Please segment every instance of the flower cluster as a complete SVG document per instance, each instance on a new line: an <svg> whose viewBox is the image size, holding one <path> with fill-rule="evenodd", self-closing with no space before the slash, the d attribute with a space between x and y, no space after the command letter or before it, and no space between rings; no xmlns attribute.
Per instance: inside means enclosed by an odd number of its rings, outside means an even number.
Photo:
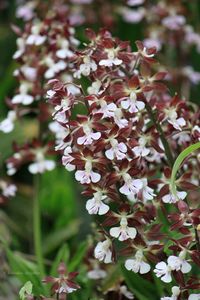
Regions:
<svg viewBox="0 0 200 300"><path fill-rule="evenodd" d="M147 31L145 26L144 40L143 40L145 47L156 47L159 51L161 50L163 55L160 55L160 61L169 71L168 79L180 87L180 92L187 98L190 94L191 85L196 85L200 83L200 71L195 71L190 59L193 47L195 47L198 54L200 51L200 33L196 31L196 27L194 24L190 24L191 16L195 19L194 10L183 1L176 1L176 2L169 0L151 2L144 0L136 0L134 1L127 1L127 5L122 7L118 10L125 22L134 24L144 22L148 24Z"/></svg>
<svg viewBox="0 0 200 300"><path fill-rule="evenodd" d="M15 68L14 74L19 84L15 94L8 102L9 110L6 118L0 122L0 130L4 133L9 133L14 130L18 120L26 122L32 118L35 118L37 128L34 136L38 141L25 141L25 144L21 146L14 146L14 155L8 159L7 167L9 175L13 175L22 164L32 162L28 169L32 174L41 173L45 171L54 169L55 165L54 161L47 158L45 154L53 154L51 145L48 141L52 138L52 133L55 135L58 142L63 136L59 127L51 121L51 109L45 99L45 85L46 81L56 76L62 79L71 81L72 77L69 71L70 60L73 56L74 50L79 43L75 36L75 28L70 25L68 18L70 12L68 6L55 0L49 7L39 2L32 1L20 6L17 11L17 16L25 17L26 25L22 32L20 28L13 26L14 31L18 35L17 42L17 49L13 56L18 64L17 70ZM42 7L46 12L45 16L41 13ZM72 87L76 94L76 89Z"/></svg>
<svg viewBox="0 0 200 300"><path fill-rule="evenodd" d="M44 279L43 282L45 283L49 283L52 285L51 289L53 296L54 294L58 295L58 297L60 300L59 296L60 296L72 293L81 287L76 283L74 281L75 277L79 274L76 272L71 272L67 274L67 270L65 265L62 261L58 267L58 271L59 277L53 277L49 276Z"/></svg>
<svg viewBox="0 0 200 300"><path fill-rule="evenodd" d="M177 181L178 192L175 196L171 190L170 179L171 169L174 159L182 149L199 140L200 122L198 117L199 113L197 107L191 107L177 96L171 97L162 81L167 76L165 72L152 73L156 62L155 56L156 48L146 48L140 41L136 42L137 50L133 51L128 43L112 37L108 30L101 30L97 35L91 30L87 30L88 43L83 50L76 52L73 58L74 68L74 77L79 78L85 76L91 82L86 90L80 86L80 95L71 94L68 84L56 79L48 81L51 88L48 92L48 101L56 107L52 117L65 129L66 134L62 142L63 158L63 164L68 171L75 171L75 179L85 187L83 194L89 198L86 203L87 213L101 216L101 232L105 237L95 246L94 255L98 260L107 264L117 260L125 254L130 256L125 262L125 268L136 273L144 274L154 269L155 274L164 282L172 282L172 277L180 287L180 293L184 293L184 289L199 288L199 283L192 284L191 277L186 284L184 274L191 273L191 264L187 261L192 261L199 266L199 253L196 249L199 245L199 238L197 228L200 222L199 208L191 203L187 205L184 201L188 195L189 190L195 195L192 191L199 186L198 165L196 156L184 163L184 170L180 170L180 177ZM164 218L171 222L171 232L163 232L163 227L159 217L163 214ZM83 107L84 114L75 114L76 105ZM122 243L125 247L122 251L118 251L118 243ZM163 247L167 240L172 240L168 247ZM173 239L173 233L178 235L177 239ZM168 215L168 204L172 213ZM167 263L161 259L167 258Z"/></svg>

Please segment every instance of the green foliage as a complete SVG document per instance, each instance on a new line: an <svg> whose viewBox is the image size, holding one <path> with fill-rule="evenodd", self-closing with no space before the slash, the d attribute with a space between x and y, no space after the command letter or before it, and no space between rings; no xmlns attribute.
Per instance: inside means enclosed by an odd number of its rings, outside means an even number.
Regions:
<svg viewBox="0 0 200 300"><path fill-rule="evenodd" d="M151 283L149 280L144 279L144 277L140 276L140 275L130 271L126 270L124 266L122 266L121 270L123 275L125 279L125 281L130 290L137 296L138 300L149 300L149 295L154 295L154 300L158 300L161 298L157 289L155 289L155 285L153 281L153 279Z"/></svg>
<svg viewBox="0 0 200 300"><path fill-rule="evenodd" d="M173 167L171 177L171 181L170 179L172 192L175 196L176 194L176 177L179 170L184 160L191 154L195 151L199 149L200 147L200 142L199 142L192 145L191 145L182 151L177 158L175 162Z"/></svg>
<svg viewBox="0 0 200 300"><path fill-rule="evenodd" d="M20 288L19 295L21 300L26 300L26 295L31 295L32 293L33 286L31 282L29 281L27 281L21 289Z"/></svg>
<svg viewBox="0 0 200 300"><path fill-rule="evenodd" d="M37 295L41 294L44 292L44 288L40 280L39 272L36 264L24 258L20 255L14 252L7 248L6 247L6 252L9 264L11 270L11 274L9 275L15 276L19 279L22 284L24 284L28 281L31 281L33 285L33 292Z"/></svg>

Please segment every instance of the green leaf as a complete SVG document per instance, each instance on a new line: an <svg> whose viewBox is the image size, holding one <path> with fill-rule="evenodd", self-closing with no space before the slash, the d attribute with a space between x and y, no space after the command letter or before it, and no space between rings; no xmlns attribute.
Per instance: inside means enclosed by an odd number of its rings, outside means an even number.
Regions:
<svg viewBox="0 0 200 300"><path fill-rule="evenodd" d="M160 299L159 295L158 295L154 285L153 282L151 282L143 278L139 275L138 274L127 270L126 270L123 265L121 269L122 271L122 273L124 276L125 281L130 290L136 295L139 300L149 300L150 298L150 296L154 295L154 300L156 300Z"/></svg>
<svg viewBox="0 0 200 300"><path fill-rule="evenodd" d="M75 255L74 255L69 264L68 267L69 272L73 271L77 270L76 269L79 265L83 259L87 250L87 242L82 242L78 248Z"/></svg>
<svg viewBox="0 0 200 300"><path fill-rule="evenodd" d="M27 281L21 289L20 288L19 295L21 300L26 300L26 296L29 295L33 294L32 293L32 290L33 286L31 282L29 281Z"/></svg>
<svg viewBox="0 0 200 300"><path fill-rule="evenodd" d="M64 242L70 238L77 234L79 228L80 222L77 220L75 220L63 228L56 230L48 235L44 240L43 243L43 252L44 256L45 256L56 249Z"/></svg>
<svg viewBox="0 0 200 300"><path fill-rule="evenodd" d="M175 162L173 167L170 182L172 194L173 193L175 196L177 192L176 187L176 179L177 173L183 162L185 158L191 154L193 152L200 148L200 142L191 145L182 151L177 158Z"/></svg>
<svg viewBox="0 0 200 300"><path fill-rule="evenodd" d="M64 244L59 250L53 264L51 268L50 274L53 276L55 276L57 273L57 269L61 261L62 261L67 264L68 264L69 256L70 256L69 249L67 244Z"/></svg>
<svg viewBox="0 0 200 300"><path fill-rule="evenodd" d="M13 275L19 279L22 284L24 284L28 281L31 281L34 287L34 293L37 295L44 293L44 289L40 280L39 279L39 272L37 266L33 263L25 259L17 253L13 253L10 249L6 248L6 252L9 263L11 270L11 274L9 275Z"/></svg>

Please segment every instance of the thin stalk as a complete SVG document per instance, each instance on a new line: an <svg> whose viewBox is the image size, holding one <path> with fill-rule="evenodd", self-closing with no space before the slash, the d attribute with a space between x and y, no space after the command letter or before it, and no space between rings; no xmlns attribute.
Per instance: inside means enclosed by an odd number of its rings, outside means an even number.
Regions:
<svg viewBox="0 0 200 300"><path fill-rule="evenodd" d="M33 206L33 228L34 242L34 246L35 254L39 270L40 276L42 278L46 277L45 276L45 272L44 263L42 252L42 247L41 240L42 242L41 233L41 216L39 198L39 176L37 173L34 177L34 182L35 194Z"/></svg>
<svg viewBox="0 0 200 300"><path fill-rule="evenodd" d="M158 122L150 105L146 101L146 108L148 113L156 128L160 135L160 138L164 147L166 156L168 160L168 163L172 169L174 163L174 159L169 145L167 140L165 136L161 126L159 122Z"/></svg>
<svg viewBox="0 0 200 300"><path fill-rule="evenodd" d="M198 232L199 231L195 228L194 227L195 233L196 246L197 250L199 250L200 252L200 240Z"/></svg>

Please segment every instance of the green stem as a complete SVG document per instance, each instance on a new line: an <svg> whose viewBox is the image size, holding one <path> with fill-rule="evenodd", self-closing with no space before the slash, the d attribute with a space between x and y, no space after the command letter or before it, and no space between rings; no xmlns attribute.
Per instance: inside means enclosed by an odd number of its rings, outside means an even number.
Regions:
<svg viewBox="0 0 200 300"><path fill-rule="evenodd" d="M34 244L34 248L38 266L41 278L44 278L45 274L44 262L43 260L41 238L41 215L40 211L39 194L38 196L39 190L39 175L35 175L34 177L35 181L34 183L35 190L35 194L33 206L33 224Z"/></svg>
<svg viewBox="0 0 200 300"><path fill-rule="evenodd" d="M160 138L164 147L166 156L168 160L168 165L169 163L170 167L173 167L174 162L173 155L172 155L170 147L164 133L160 124L156 118L152 109L150 105L146 101L146 108L149 115L155 126L157 130L160 135Z"/></svg>

